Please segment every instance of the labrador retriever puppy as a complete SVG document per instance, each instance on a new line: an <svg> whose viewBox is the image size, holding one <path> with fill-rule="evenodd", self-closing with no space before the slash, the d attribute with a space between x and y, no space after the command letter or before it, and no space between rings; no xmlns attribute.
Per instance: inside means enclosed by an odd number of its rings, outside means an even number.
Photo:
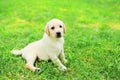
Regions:
<svg viewBox="0 0 120 80"><path fill-rule="evenodd" d="M66 33L66 29L64 24L61 20L57 19L53 19L51 20L46 24L45 28L45 32L42 39L29 44L25 47L23 49L17 50L12 50L11 52L15 55L22 55L22 56L26 61L26 66L29 70L34 71L40 71L40 68L38 68L34 66L34 63L35 61L37 57L39 61L43 60L48 61L46 60L50 60L59 67L59 69L63 71L68 69L61 63L60 59L65 63L68 61L65 59L64 50L64 34ZM61 59L57 58L60 56L60 58Z"/></svg>

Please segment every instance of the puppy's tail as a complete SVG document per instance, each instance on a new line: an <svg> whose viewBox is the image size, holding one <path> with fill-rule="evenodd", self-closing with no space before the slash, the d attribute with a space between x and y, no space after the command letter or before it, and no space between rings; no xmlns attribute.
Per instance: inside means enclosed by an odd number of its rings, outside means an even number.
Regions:
<svg viewBox="0 0 120 80"><path fill-rule="evenodd" d="M11 53L17 56L17 55L21 55L22 54L21 50L12 50Z"/></svg>

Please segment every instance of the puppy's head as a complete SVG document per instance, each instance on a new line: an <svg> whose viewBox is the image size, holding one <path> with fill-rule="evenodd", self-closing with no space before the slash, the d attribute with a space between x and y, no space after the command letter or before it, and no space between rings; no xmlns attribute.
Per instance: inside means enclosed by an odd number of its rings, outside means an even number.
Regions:
<svg viewBox="0 0 120 80"><path fill-rule="evenodd" d="M66 32L66 28L64 24L61 20L57 19L53 19L51 20L46 24L45 31L47 35L53 38L59 38L63 37L63 36Z"/></svg>

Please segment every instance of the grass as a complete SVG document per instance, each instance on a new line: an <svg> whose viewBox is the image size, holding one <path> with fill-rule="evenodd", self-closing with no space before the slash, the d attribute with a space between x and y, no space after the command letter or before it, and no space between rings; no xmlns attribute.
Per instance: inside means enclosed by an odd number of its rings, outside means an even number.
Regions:
<svg viewBox="0 0 120 80"><path fill-rule="evenodd" d="M0 3L0 80L19 80L17 79L24 80L68 80L120 80L120 10L120 1L118 0L73 0L59 0L61 1L55 0L19 0L1 0ZM41 39L43 35L44 31L44 27L47 21L48 21L53 18L58 18L62 20L63 20L67 27L67 33L65 37L65 54L68 61L68 63L64 65L68 66L68 70L64 72L58 70L56 66L51 62L36 62L35 64L36 66L41 68L43 72L41 74L35 73L32 72L26 69L25 64L25 60L21 57L16 57L14 56L9 52L13 49L20 49L27 45L28 43Z"/></svg>

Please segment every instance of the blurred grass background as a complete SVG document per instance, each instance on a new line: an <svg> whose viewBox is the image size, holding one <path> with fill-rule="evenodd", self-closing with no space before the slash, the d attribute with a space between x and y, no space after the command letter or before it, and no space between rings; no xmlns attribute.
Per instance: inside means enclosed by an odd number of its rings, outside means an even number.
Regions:
<svg viewBox="0 0 120 80"><path fill-rule="evenodd" d="M60 1L56 0L0 0L0 79L3 80L12 80L16 79L25 80L39 80L37 79L44 80L97 80L119 80L120 78L120 1L118 0L61 0ZM68 66L68 71L64 72L58 70L57 67L50 62L36 62L36 64L35 65L41 68L43 72L40 74L31 72L25 68L25 61L20 57L16 57L14 56L9 52L13 49L20 49L27 45L28 43L41 39L43 35L44 31L44 27L47 22L53 18L57 18L62 20L66 25L67 29L67 33L65 37L65 53L67 60L68 58L68 63L64 65Z"/></svg>

